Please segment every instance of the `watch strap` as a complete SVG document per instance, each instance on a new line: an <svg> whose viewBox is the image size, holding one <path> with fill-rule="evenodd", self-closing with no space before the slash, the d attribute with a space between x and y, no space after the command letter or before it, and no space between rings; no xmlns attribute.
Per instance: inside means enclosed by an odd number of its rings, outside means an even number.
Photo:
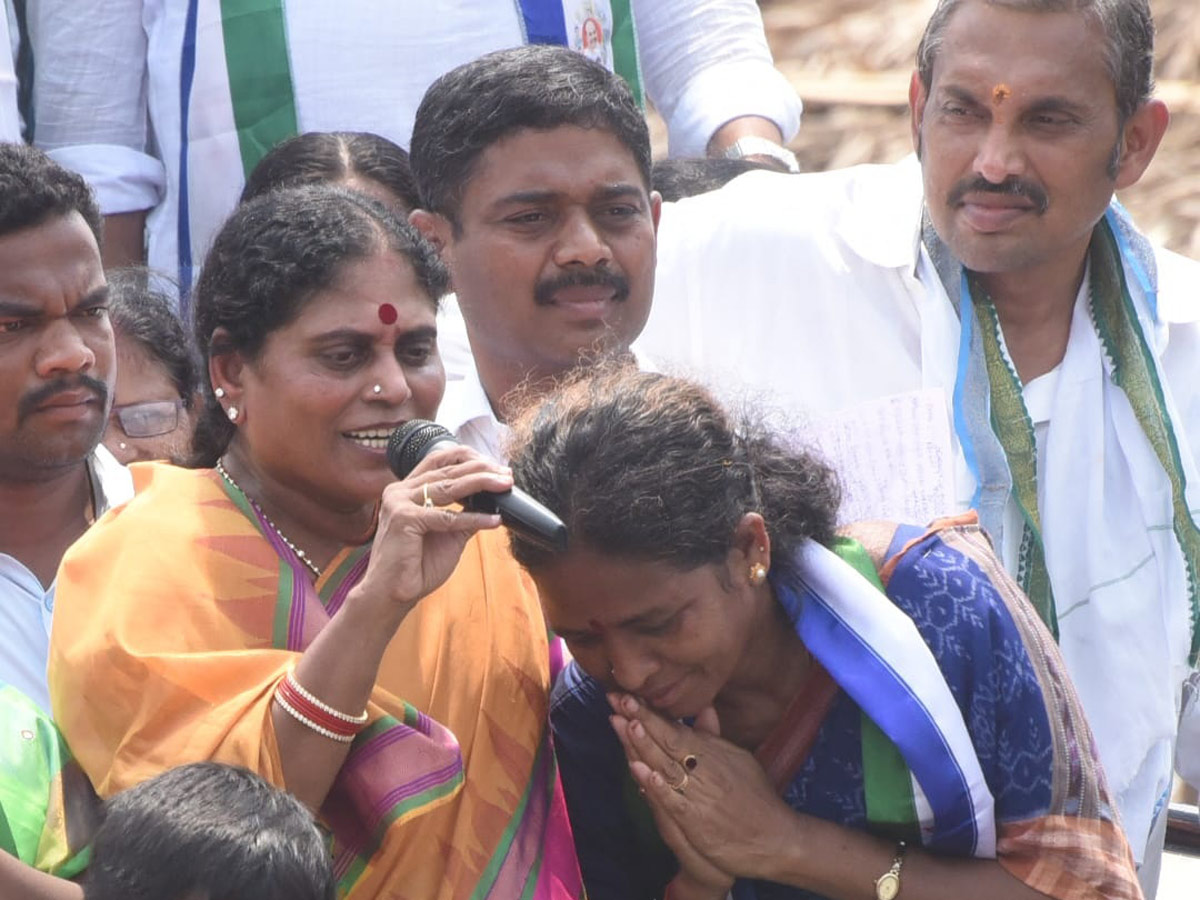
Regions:
<svg viewBox="0 0 1200 900"><path fill-rule="evenodd" d="M785 147L767 138L752 135L738 138L724 149L723 154L728 159L744 159L748 157L763 156L769 157L778 161L790 172L794 173L800 171L799 163L795 155Z"/></svg>

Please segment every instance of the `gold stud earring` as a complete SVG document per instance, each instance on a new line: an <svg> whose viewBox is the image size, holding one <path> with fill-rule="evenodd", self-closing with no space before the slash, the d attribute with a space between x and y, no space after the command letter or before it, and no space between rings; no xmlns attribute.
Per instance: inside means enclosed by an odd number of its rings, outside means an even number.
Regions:
<svg viewBox="0 0 1200 900"><path fill-rule="evenodd" d="M750 567L749 580L752 586L760 586L766 579L768 570L764 564L760 563L756 563Z"/></svg>

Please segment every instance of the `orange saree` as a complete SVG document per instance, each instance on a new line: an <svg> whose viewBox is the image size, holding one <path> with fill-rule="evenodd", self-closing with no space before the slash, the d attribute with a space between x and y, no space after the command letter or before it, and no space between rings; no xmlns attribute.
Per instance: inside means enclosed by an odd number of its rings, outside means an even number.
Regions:
<svg viewBox="0 0 1200 900"><path fill-rule="evenodd" d="M314 585L241 497L232 497L217 474L153 464L134 467L139 492L131 502L102 519L67 555L59 575L50 664L51 693L57 722L101 796L107 796L177 764L206 759L243 765L285 788L270 712L274 687L341 604L366 567L368 547L346 548ZM545 626L534 590L508 553L505 534L492 531L472 538L451 578L408 616L388 647L369 706L371 723L357 739L319 815L328 829L342 896L357 898L580 897L582 890L547 726L547 700L551 674Z"/></svg>

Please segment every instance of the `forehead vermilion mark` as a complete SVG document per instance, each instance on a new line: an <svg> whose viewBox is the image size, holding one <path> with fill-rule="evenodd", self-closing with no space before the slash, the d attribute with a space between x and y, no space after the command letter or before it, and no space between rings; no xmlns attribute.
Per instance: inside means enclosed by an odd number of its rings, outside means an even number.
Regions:
<svg viewBox="0 0 1200 900"><path fill-rule="evenodd" d="M1003 82L994 86L992 93L992 101L994 105L999 106L1005 102L1012 95L1012 91L1010 87Z"/></svg>
<svg viewBox="0 0 1200 900"><path fill-rule="evenodd" d="M386 325L394 324L397 321L398 315L396 308L390 303L384 302L378 308L378 315L381 322Z"/></svg>

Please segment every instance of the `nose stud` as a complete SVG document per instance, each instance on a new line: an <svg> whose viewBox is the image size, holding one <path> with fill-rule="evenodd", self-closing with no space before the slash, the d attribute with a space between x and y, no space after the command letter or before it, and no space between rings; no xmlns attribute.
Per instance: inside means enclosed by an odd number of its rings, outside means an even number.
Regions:
<svg viewBox="0 0 1200 900"><path fill-rule="evenodd" d="M382 386L379 384L375 384L372 389L372 394L378 395L382 393Z"/></svg>

